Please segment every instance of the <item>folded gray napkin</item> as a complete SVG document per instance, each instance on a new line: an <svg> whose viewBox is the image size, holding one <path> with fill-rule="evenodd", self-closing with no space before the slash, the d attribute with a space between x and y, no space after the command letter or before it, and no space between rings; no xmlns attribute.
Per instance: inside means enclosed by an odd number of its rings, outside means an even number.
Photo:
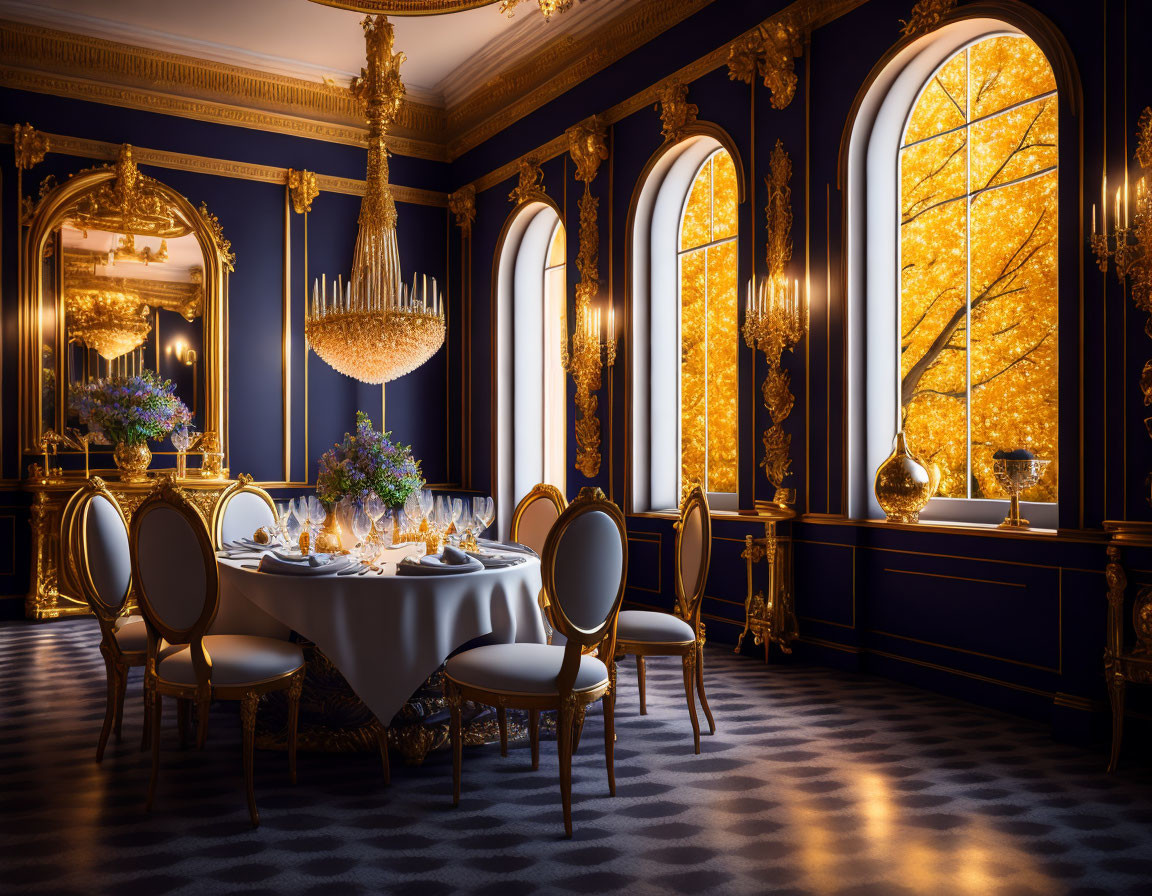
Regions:
<svg viewBox="0 0 1152 896"><path fill-rule="evenodd" d="M539 555L531 548L527 546L516 542L504 543L489 539L478 539L477 542L482 547L501 552L512 553L520 553L534 557Z"/></svg>
<svg viewBox="0 0 1152 896"><path fill-rule="evenodd" d="M447 547L441 555L427 555L417 560L409 557L397 564L397 574L413 576L430 575L453 575L479 571L485 566L478 560L453 547Z"/></svg>
<svg viewBox="0 0 1152 896"><path fill-rule="evenodd" d="M285 555L273 550L262 557L259 566L259 572L293 575L325 575L334 574L346 569L353 560L341 555L334 556L330 554L312 554L305 557Z"/></svg>
<svg viewBox="0 0 1152 896"><path fill-rule="evenodd" d="M523 555L514 555L481 554L472 552L468 552L468 556L472 557L480 561L483 565L485 569L498 569L518 565L527 562L527 557Z"/></svg>

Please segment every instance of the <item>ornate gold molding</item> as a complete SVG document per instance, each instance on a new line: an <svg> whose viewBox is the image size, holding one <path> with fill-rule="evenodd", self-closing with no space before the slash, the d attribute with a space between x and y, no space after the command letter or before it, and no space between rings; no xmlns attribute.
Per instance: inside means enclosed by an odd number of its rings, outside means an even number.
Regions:
<svg viewBox="0 0 1152 896"><path fill-rule="evenodd" d="M530 155L520 160L518 164L518 183L509 194L509 199L515 206L529 200L541 198L545 196L542 171L538 162L534 156Z"/></svg>
<svg viewBox="0 0 1152 896"><path fill-rule="evenodd" d="M137 164L282 185L286 183L290 169L151 149L135 146L133 152ZM120 148L119 144L55 134L46 133L50 152L104 161L116 159ZM400 202L446 208L448 194L438 191L392 185L393 197ZM364 180L320 174L315 174L319 190L362 197L365 187ZM0 143L13 142L14 128L0 124Z"/></svg>
<svg viewBox="0 0 1152 896"><path fill-rule="evenodd" d="M476 190L474 185L467 185L448 196L448 203L449 211L454 215L457 226L461 229L463 236L467 238L471 236L473 223L476 216Z"/></svg>
<svg viewBox="0 0 1152 896"><path fill-rule="evenodd" d="M198 210L221 256L222 262L229 272L233 272L235 268L235 254L232 250L230 241L223 236L223 229L217 217L208 210L206 203L202 202Z"/></svg>
<svg viewBox="0 0 1152 896"><path fill-rule="evenodd" d="M15 166L21 170L28 170L41 162L49 149L50 145L47 135L34 129L30 124L21 125L17 124L13 126L13 138L15 154Z"/></svg>
<svg viewBox="0 0 1152 896"><path fill-rule="evenodd" d="M957 0L919 0L914 6L907 21L900 20L903 37L915 37L926 33L938 27L947 15L957 5Z"/></svg>
<svg viewBox="0 0 1152 896"><path fill-rule="evenodd" d="M675 80L666 84L658 89L656 107L662 120L662 135L665 142L677 143L681 139L686 128L697 120L698 106L687 101L688 86L682 82Z"/></svg>
<svg viewBox="0 0 1152 896"><path fill-rule="evenodd" d="M588 317L592 300L599 290L598 252L599 248L598 213L598 199L591 194L590 184L595 178L601 163L608 158L607 129L601 120L595 116L567 130L569 150L575 166L575 177L585 185L579 204L579 247L576 262L581 278L576 288L575 307L577 331ZM597 328L594 340L586 340L588 357L580 357L581 351L574 352L569 366L576 388L576 404L580 414L575 426L577 446L576 468L587 478L596 477L600 467L600 427L597 392L602 384L599 332ZM594 346L595 358L589 354Z"/></svg>
<svg viewBox="0 0 1152 896"><path fill-rule="evenodd" d="M1143 169L1152 169L1152 105L1144 109L1138 121L1137 130L1137 148L1135 152L1135 157Z"/></svg>
<svg viewBox="0 0 1152 896"><path fill-rule="evenodd" d="M368 14L381 14L403 16L441 15L473 9L494 4L498 0L310 0L316 3L335 8Z"/></svg>
<svg viewBox="0 0 1152 896"><path fill-rule="evenodd" d="M320 192L315 173L307 170L299 170L289 168L287 172L287 184L289 189L294 210L297 214L310 213L312 203Z"/></svg>
<svg viewBox="0 0 1152 896"><path fill-rule="evenodd" d="M792 165L790 157L784 148L782 141L778 139L771 154L769 168L769 177L765 178L765 184L768 191L768 201L765 208L767 236L766 258L769 275L773 277L783 276L785 265L791 260L793 246L791 233L793 222L790 181L792 174Z"/></svg>
<svg viewBox="0 0 1152 896"><path fill-rule="evenodd" d="M213 61L149 49L23 23L0 21L0 83L14 88L71 97L199 119L357 145L365 144L366 131L357 101L347 86L297 79ZM390 147L397 153L444 160L445 112L437 107L409 101L402 105Z"/></svg>
<svg viewBox="0 0 1152 896"><path fill-rule="evenodd" d="M794 97L798 81L793 60L803 54L803 43L807 30L793 15L781 15L762 24L730 45L728 58L729 78L750 84L758 74L771 93L770 102L775 109L785 109Z"/></svg>

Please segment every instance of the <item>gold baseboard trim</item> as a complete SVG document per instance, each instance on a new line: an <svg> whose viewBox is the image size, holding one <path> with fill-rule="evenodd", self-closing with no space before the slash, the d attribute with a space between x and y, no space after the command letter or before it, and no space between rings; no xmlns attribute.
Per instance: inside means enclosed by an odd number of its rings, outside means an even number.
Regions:
<svg viewBox="0 0 1152 896"><path fill-rule="evenodd" d="M1082 711L1097 713L1105 713L1111 710L1105 701L1094 700L1064 693L1058 692L1054 695L1053 704L1060 707Z"/></svg>

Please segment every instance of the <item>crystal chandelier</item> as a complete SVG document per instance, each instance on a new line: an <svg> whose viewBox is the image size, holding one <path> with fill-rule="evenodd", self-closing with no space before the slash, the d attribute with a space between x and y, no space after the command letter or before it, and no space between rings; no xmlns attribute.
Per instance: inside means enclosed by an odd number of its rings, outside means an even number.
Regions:
<svg viewBox="0 0 1152 896"><path fill-rule="evenodd" d="M394 35L392 26L382 14L363 21L367 52L367 67L352 83L353 94L365 104L368 127L368 158L366 188L360 212L351 274L346 284L338 277L329 288L326 277L316 282L305 323L305 335L311 349L337 371L371 385L392 381L424 364L443 344L445 337L444 305L433 278L413 276L412 285L402 283L397 241L397 211L389 184L388 152L385 135L397 115L405 90L398 72L405 54L393 52Z"/></svg>
<svg viewBox="0 0 1152 896"><path fill-rule="evenodd" d="M96 352L107 361L111 361L137 348L144 343L152 329L150 307L141 303L140 296L119 286L111 285L107 288L74 289L68 292L66 302L71 339Z"/></svg>

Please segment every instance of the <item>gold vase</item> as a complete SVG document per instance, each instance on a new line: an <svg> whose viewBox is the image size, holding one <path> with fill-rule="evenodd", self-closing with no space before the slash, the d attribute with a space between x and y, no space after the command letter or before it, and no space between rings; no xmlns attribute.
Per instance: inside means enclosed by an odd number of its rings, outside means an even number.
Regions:
<svg viewBox="0 0 1152 896"><path fill-rule="evenodd" d="M895 449L877 470L874 483L874 491L879 504L890 522L917 523L919 514L931 496L931 477L926 467L909 452L903 431L897 433Z"/></svg>
<svg viewBox="0 0 1152 896"><path fill-rule="evenodd" d="M152 453L145 442L134 443L130 444L121 442L114 446L113 457L120 474L121 481L130 482L137 482L144 481L152 458Z"/></svg>
<svg viewBox="0 0 1152 896"><path fill-rule="evenodd" d="M336 518L334 507L326 516L324 526L318 534L316 539L315 550L320 553L338 553L343 549L342 540L342 530Z"/></svg>

